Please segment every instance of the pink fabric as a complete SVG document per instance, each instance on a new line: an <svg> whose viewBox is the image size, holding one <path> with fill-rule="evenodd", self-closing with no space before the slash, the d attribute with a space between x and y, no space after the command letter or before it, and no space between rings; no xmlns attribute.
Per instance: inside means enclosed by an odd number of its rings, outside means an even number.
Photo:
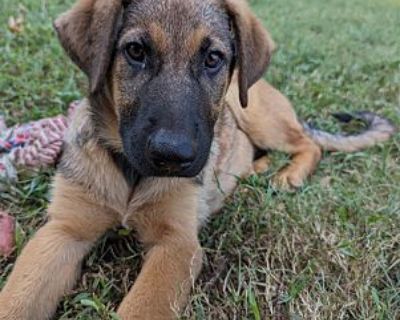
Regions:
<svg viewBox="0 0 400 320"><path fill-rule="evenodd" d="M11 157L17 166L35 167L45 167L54 164L61 151L62 147L64 134L68 126L66 117L62 116L58 116L54 118L40 120L32 124L30 128L16 137L16 142L22 142L23 145L13 149L10 154Z"/></svg>
<svg viewBox="0 0 400 320"><path fill-rule="evenodd" d="M14 218L10 216L6 213L0 211L0 256L9 256L12 252L14 248L15 244L15 222Z"/></svg>
<svg viewBox="0 0 400 320"><path fill-rule="evenodd" d="M47 167L55 164L62 150L63 141L64 135L68 127L68 123L71 116L79 104L79 100L70 104L68 112L68 116L60 115L51 118L47 118L12 127L7 129L5 125L4 120L0 117L0 190L1 188L1 182L8 181L15 181L17 176L15 167L21 167L34 168Z"/></svg>

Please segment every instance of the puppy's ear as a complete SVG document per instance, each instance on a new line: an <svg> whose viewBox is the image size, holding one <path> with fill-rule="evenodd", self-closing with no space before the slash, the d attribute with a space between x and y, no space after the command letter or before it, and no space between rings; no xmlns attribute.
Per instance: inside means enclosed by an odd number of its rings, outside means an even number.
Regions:
<svg viewBox="0 0 400 320"><path fill-rule="evenodd" d="M109 67L119 27L122 22L122 13L125 0L78 0L78 2L69 10L56 19L54 26L56 30L60 41L63 47L74 63L88 76L90 85L90 90L93 94L102 85Z"/></svg>
<svg viewBox="0 0 400 320"><path fill-rule="evenodd" d="M275 46L270 36L261 23L251 11L246 0L225 0L226 9L232 21L234 30L237 53L237 60L239 75L239 86L240 100L242 107L246 107L248 103L248 90L256 81L260 79L266 70L269 63L272 52Z"/></svg>

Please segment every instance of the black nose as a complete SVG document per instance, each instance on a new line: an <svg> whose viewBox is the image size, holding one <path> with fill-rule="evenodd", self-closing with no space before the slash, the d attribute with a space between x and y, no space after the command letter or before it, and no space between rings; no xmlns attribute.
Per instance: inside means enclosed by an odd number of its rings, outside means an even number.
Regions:
<svg viewBox="0 0 400 320"><path fill-rule="evenodd" d="M184 169L190 166L194 160L196 152L193 140L186 135L181 133L175 133L164 129L160 129L154 133L149 138L147 148L147 157L158 169L175 171Z"/></svg>

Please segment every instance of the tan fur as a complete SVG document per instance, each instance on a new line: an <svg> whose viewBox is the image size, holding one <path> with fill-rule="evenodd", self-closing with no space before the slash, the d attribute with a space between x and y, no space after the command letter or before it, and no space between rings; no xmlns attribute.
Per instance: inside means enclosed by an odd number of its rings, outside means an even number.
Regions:
<svg viewBox="0 0 400 320"><path fill-rule="evenodd" d="M154 41L157 45L158 51L163 53L167 52L168 48L169 48L168 41L168 37L161 26L155 23L151 23L149 26L149 31L150 37L155 40Z"/></svg>
<svg viewBox="0 0 400 320"><path fill-rule="evenodd" d="M244 110L239 103L238 90L238 86L232 85L227 95L227 101L237 121L239 126L249 137L256 147L265 150L269 149L282 151L291 154L293 157L291 163L279 173L275 179L275 184L281 188L288 189L301 186L306 178L313 172L321 157L321 151L319 146L305 133L303 128L297 119L295 112L289 101L283 95L264 80L259 80L249 91L249 106Z"/></svg>
<svg viewBox="0 0 400 320"><path fill-rule="evenodd" d="M113 152L122 152L123 147L117 126L125 114L121 109L131 113L137 82L120 80L130 72L120 58L115 58L113 68L109 67L116 26L120 22L123 3L117 0L82 0L55 22L61 41L67 52L91 80L91 93L98 92L97 99L82 100L65 139L65 151L54 182L53 200L49 208L49 222L37 232L18 258L14 269L0 295L0 320L49 320L56 310L58 301L72 288L78 277L80 263L95 241L108 229L120 224L134 228L147 251L143 267L130 292L123 300L117 311L122 320L164 320L175 319L187 301L191 286L201 269L202 253L197 236L198 230L211 214L222 208L225 199L237 186L237 178L267 169L269 158L263 157L254 162L254 154L257 148L282 150L293 155L293 162L278 175L277 184L288 187L300 186L317 165L321 155L320 149L305 133L287 99L263 80L258 81L265 69L274 45L269 35L252 13L244 0L207 0L220 3L234 19L239 51L238 69L228 89L228 78L221 79L220 85L225 94L215 103L211 118L215 118L214 135L208 161L200 174L194 178L146 177L131 186L113 157ZM161 48L166 48L170 37L180 40L184 35L181 17L173 20L176 24L172 35L158 31L162 26L151 25L150 30ZM195 12L200 3L193 0L160 0L145 9L154 15L173 3L182 6L184 2L190 13ZM193 53L209 25L204 24L181 46ZM175 90L174 78L157 97L162 99ZM171 51L178 62L184 58L183 53ZM133 27L123 37L134 37L137 31Z"/></svg>
<svg viewBox="0 0 400 320"><path fill-rule="evenodd" d="M199 28L195 29L191 35L190 35L188 40L185 46L184 51L187 56L193 56L200 46L204 38L208 33L203 26Z"/></svg>

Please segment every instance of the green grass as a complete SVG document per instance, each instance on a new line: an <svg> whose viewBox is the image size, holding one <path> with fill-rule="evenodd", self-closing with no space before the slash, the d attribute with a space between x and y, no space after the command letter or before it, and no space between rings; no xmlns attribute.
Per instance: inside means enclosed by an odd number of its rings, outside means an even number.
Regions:
<svg viewBox="0 0 400 320"><path fill-rule="evenodd" d="M203 271L193 290L191 300L183 315L183 319L369 319L400 319L400 140L398 135L390 142L356 154L333 153L325 155L316 173L302 190L294 194L273 193L269 185L270 177L289 160L285 155L273 153L274 166L267 174L243 181L221 214L212 219L200 235L206 254ZM400 0L297 0L252 0L253 7L269 29L279 47L266 77L291 99L300 117L312 121L329 130L341 129L328 115L333 111L372 110L387 116L400 126ZM2 0L0 6L0 112L4 113L9 124L56 114L66 109L69 102L82 96L83 76L68 62L57 41L51 26L52 19L71 4L72 0L26 0L20 1ZM83 263L83 275L76 288L59 305L56 319L111 319L113 311L132 283L141 263L142 252L133 235L110 232L97 246ZM21 248L45 220L52 169L28 175L22 172L19 184L0 195L0 207L7 210L17 218L17 252L8 259L0 258L0 288L5 281ZM9 16L25 15L25 30L16 36L7 30L7 21Z"/></svg>

